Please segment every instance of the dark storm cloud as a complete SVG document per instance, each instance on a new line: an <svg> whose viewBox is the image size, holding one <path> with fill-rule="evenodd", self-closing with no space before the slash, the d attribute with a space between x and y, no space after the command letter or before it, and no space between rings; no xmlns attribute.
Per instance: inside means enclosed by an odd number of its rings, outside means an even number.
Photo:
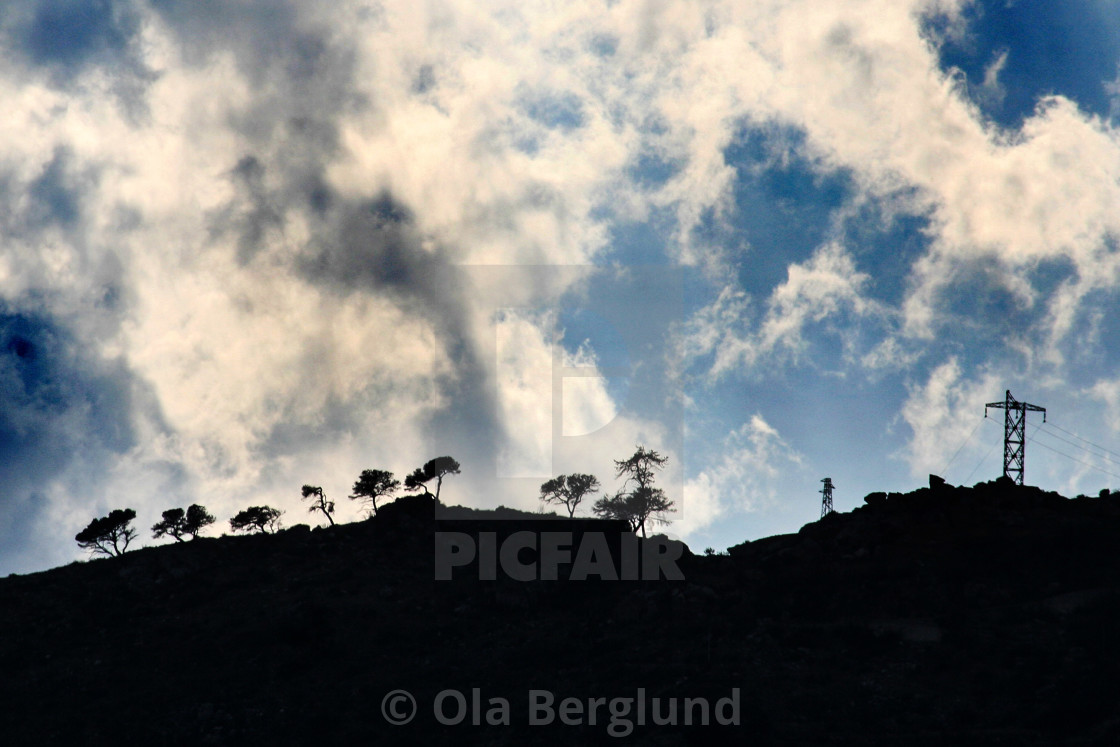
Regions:
<svg viewBox="0 0 1120 747"><path fill-rule="evenodd" d="M398 307L429 322L454 368L450 377L436 382L450 403L449 408L435 416L429 427L430 442L452 448L478 450L472 456L479 460L491 455L486 450L499 442L502 430L486 367L479 358L480 342L474 338L469 323L469 303L462 273L450 264L444 251L424 247L411 210L387 192L372 200L356 201L333 196L315 238L299 261L299 270L311 283L340 294L361 293L391 298Z"/></svg>
<svg viewBox="0 0 1120 747"><path fill-rule="evenodd" d="M282 0L267 0L251 3L232 3L209 0L152 0L151 6L172 31L187 64L201 67L209 63L217 52L233 54L240 73L245 76L253 91L253 100L245 103L258 115L276 114L275 126L288 127L294 118L327 121L366 103L353 87L354 51L330 30L299 14L298 4ZM268 122L252 116L236 124L249 135L272 132Z"/></svg>
<svg viewBox="0 0 1120 747"><path fill-rule="evenodd" d="M230 52L255 94L231 112L229 123L251 146L226 174L234 187L234 199L208 217L211 239L233 237L239 263L247 266L271 243L280 240L293 215L301 214L311 227L311 237L295 261L295 269L308 283L337 295L366 294L389 298L405 312L428 320L455 368L448 380L436 382L455 411L440 414L430 426L433 439L463 444L486 442L498 430L496 410L467 322L466 301L445 254L423 247L412 209L387 192L367 200L338 195L327 183L325 171L342 153L339 143L339 119L375 105L357 91L353 50L314 21L314 15L300 14L295 4L281 0L245 5L211 2L157 0L151 5L174 33L188 64L203 66L219 51ZM261 444L264 451L292 452L301 443L355 428L362 405L356 402L329 405L314 428L287 419Z"/></svg>
<svg viewBox="0 0 1120 747"><path fill-rule="evenodd" d="M131 424L132 398L129 374L120 363L103 363L86 354L78 341L48 319L0 310L0 482L5 488L0 494L0 568L20 570L35 556L36 546L43 536L57 534L60 527L44 525L45 487L58 480L81 490L103 477L110 459L129 450L137 440Z"/></svg>
<svg viewBox="0 0 1120 747"><path fill-rule="evenodd" d="M70 149L61 147L55 149L52 159L46 166L42 174L31 182L27 190L32 202L32 207L28 220L30 225L37 228L52 224L65 228L73 228L79 222L83 192L94 187L96 182L96 171L88 170L83 173L76 170Z"/></svg>
<svg viewBox="0 0 1120 747"><path fill-rule="evenodd" d="M205 65L218 50L233 52L238 68L252 87L255 95L231 114L229 123L252 147L227 172L236 193L230 203L209 216L211 238L234 236L239 263L247 265L272 241L280 239L292 215L300 212L310 224L312 235L294 267L310 284L340 295L359 293L391 298L398 307L429 322L454 367L453 375L436 383L452 406L428 424L434 450L443 442L461 449L495 443L500 429L495 402L468 323L468 302L445 253L424 247L412 209L387 192L366 200L339 195L326 183L326 168L343 155L339 143L339 119L375 105L357 91L353 50L306 15L301 16L295 4L281 0L243 5L205 1L154 0L152 7L173 30L189 64ZM314 430L316 435L354 428L356 414L341 403L330 407ZM263 448L289 451L311 432L297 423L285 422L266 440Z"/></svg>
<svg viewBox="0 0 1120 747"><path fill-rule="evenodd" d="M331 284L351 291L364 288L391 291L407 303L414 298L420 302L417 310L422 312L441 295L437 292L441 263L437 255L421 250L411 211L387 193L377 198L363 203L344 202L331 212L334 225L323 226L323 233L301 262L301 271L314 282Z"/></svg>
<svg viewBox="0 0 1120 747"><path fill-rule="evenodd" d="M285 66L292 64L285 59L294 39L298 38L297 29L299 22L296 4L287 0L264 0L252 3L230 3L223 0L150 0L150 6L177 34L180 43L188 56L187 63L199 65L205 64L214 52L221 50L234 51L246 72L262 71L278 61Z"/></svg>
<svg viewBox="0 0 1120 747"><path fill-rule="evenodd" d="M76 271L92 294L85 301L92 302L103 330L116 330L131 296L122 262L112 246L99 246L90 241L92 218L86 204L100 187L101 167L80 161L67 146L59 146L54 149L49 159L38 166L38 172L29 178L17 176L13 171L0 171L0 236L12 244L25 243L31 248L23 253L13 252L9 255L15 265L32 276L48 276L51 271L41 264L41 259L34 247L52 231L60 232ZM138 218L121 207L114 226L122 235L134 228Z"/></svg>
<svg viewBox="0 0 1120 747"><path fill-rule="evenodd" d="M325 179L325 170L341 153L339 145L339 119L371 106L355 84L354 51L334 33L299 14L297 4L281 0L242 4L207 1L153 0L151 5L171 30L188 65L205 66L219 53L231 53L254 94L231 109L228 124L251 146L226 174L235 187L236 198L209 217L211 237L235 235L241 264L251 261L265 244L281 234L290 211L308 209L322 220L335 198ZM330 233L329 220L319 225Z"/></svg>
<svg viewBox="0 0 1120 747"><path fill-rule="evenodd" d="M108 478L113 463L136 443L133 427L135 377L123 361L101 355L101 342L117 331L131 300L125 268L114 247L95 240L93 205L101 185L102 168L79 158L69 146L61 145L22 172L14 167L0 173L0 232L10 271L37 289L0 304L0 485L0 569L26 571L58 562L62 527L49 523L46 511L57 490L93 505L99 498L96 486ZM43 247L52 245L75 281L63 280L52 263L44 259ZM79 57L64 57L60 65L82 65ZM129 220L117 223L126 232Z"/></svg>
<svg viewBox="0 0 1120 747"><path fill-rule="evenodd" d="M114 2L110 0L9 0L0 11L0 19L12 49L18 50L31 64L52 68L61 76L77 74L84 67L94 64L107 65L136 64L135 38L139 28L139 17L131 2Z"/></svg>
<svg viewBox="0 0 1120 747"><path fill-rule="evenodd" d="M29 180L22 180L10 171L0 175L0 227L7 238L27 239L50 227L57 227L71 234L83 224L83 202L88 192L96 189L99 177L98 169L78 162L69 147L61 146L54 149L51 158L40 166L41 171Z"/></svg>
<svg viewBox="0 0 1120 747"><path fill-rule="evenodd" d="M237 184L239 204L213 218L212 230L219 233L230 230L239 234L242 260L250 259L271 227L279 226L288 209L309 206L320 212L329 202L329 191L324 188L324 168L339 155L339 119L370 107L370 103L355 84L355 52L346 40L314 21L314 12L299 15L298 4L280 0L238 4L205 0L153 0L150 5L169 28L186 64L204 68L219 54L231 54L253 94L230 111L228 124L250 145L240 162L231 165L230 178Z"/></svg>
<svg viewBox="0 0 1120 747"><path fill-rule="evenodd" d="M237 193L237 198L210 217L212 239L221 238L230 233L236 238L238 262L243 265L249 262L261 250L268 239L277 237L284 225L283 208L275 203L275 197L270 194L264 183L265 169L259 159L249 154L238 162L228 175Z"/></svg>
<svg viewBox="0 0 1120 747"><path fill-rule="evenodd" d="M88 69L100 69L107 73L108 91L131 120L136 121L146 114L145 94L147 86L155 77L143 62L140 39L141 17L138 7L132 0L6 0L0 7L0 52L12 64L44 73L51 85L62 90L72 90Z"/></svg>

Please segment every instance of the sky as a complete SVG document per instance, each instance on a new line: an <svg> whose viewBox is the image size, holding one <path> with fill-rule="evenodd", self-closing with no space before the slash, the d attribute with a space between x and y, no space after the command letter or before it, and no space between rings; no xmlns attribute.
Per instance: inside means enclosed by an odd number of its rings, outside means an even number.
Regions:
<svg viewBox="0 0 1120 747"><path fill-rule="evenodd" d="M670 458L658 481L678 508L662 530L698 551L795 530L819 517L821 479L832 477L836 510L853 510L870 491L912 491L934 474L970 485L1002 474L1002 411L983 412L1006 392L1048 410L1028 419L1026 482L1071 496L1120 486L1120 2L1019 0L570 0L560 3L453 0L408 1L10 0L0 5L0 549L0 574L33 572L85 557L72 536L111 508L133 507L142 546L164 510L200 502L219 518L218 534L237 510L262 503L284 509L284 524L320 523L301 499L302 484L321 485L345 522L363 516L348 494L362 469L388 469L402 477L435 456L453 455L463 467L443 485L445 503L539 509L539 484L561 473L591 472L609 492L621 488L612 465L643 445Z"/></svg>

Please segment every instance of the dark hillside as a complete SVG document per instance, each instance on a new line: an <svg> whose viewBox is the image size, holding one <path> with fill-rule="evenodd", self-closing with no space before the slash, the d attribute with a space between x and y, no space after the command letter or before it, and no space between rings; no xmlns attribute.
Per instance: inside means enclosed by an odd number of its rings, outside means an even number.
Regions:
<svg viewBox="0 0 1120 747"><path fill-rule="evenodd" d="M315 530L298 527L270 536L202 539L0 580L0 730L4 744L697 744L1120 744L1120 552L1120 495L1075 500L999 482L869 497L869 505L807 525L800 532L738 545L726 556L683 556L683 582L433 581L432 503L414 496L387 505L370 521ZM531 688L578 699L635 697L641 687L646 697L723 699L739 688L739 726L637 726L625 740L610 736L606 709L596 724L529 726L527 698ZM412 724L387 725L381 699L399 687L414 695L421 708ZM459 726L438 724L431 709L438 692L453 689L466 695L468 714ZM510 725L486 725L490 698L508 699ZM470 725L472 687L480 689L480 726Z"/></svg>

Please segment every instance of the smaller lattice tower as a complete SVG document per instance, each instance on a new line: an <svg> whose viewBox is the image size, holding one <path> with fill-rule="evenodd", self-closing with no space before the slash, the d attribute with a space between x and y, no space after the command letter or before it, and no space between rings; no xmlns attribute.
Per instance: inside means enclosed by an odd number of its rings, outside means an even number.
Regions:
<svg viewBox="0 0 1120 747"><path fill-rule="evenodd" d="M822 497L821 518L834 511L833 510L833 493L834 485L830 477L827 477L822 480L824 486L821 491Z"/></svg>

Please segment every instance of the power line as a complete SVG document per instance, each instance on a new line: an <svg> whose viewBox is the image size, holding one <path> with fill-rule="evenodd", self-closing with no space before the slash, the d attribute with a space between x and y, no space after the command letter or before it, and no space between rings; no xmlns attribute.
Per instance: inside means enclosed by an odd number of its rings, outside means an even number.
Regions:
<svg viewBox="0 0 1120 747"><path fill-rule="evenodd" d="M1085 442L1096 448L1118 457L1120 457L1120 453L1115 452L1080 436L1057 425L1052 423L1046 423L1049 425L1077 439Z"/></svg>
<svg viewBox="0 0 1120 747"><path fill-rule="evenodd" d="M1032 438L1031 441L1036 444L1051 451L1074 461L1098 472L1120 479L1120 475L1114 473L1096 466L1053 448L1040 441Z"/></svg>
<svg viewBox="0 0 1120 747"><path fill-rule="evenodd" d="M990 455L999 444L999 442L995 442L989 449L982 459L976 465L964 480L963 483L966 484L969 482L973 475L980 467L983 464L987 461Z"/></svg>
<svg viewBox="0 0 1120 747"><path fill-rule="evenodd" d="M1104 454L1098 454L1093 452L1081 445L1050 432L1046 431L1048 436L1056 439L1080 449L1088 453L1094 457L1100 458L1118 465L1120 465L1120 461L1111 458Z"/></svg>
<svg viewBox="0 0 1120 747"><path fill-rule="evenodd" d="M977 431L985 421L985 419L978 419L976 426L972 430L964 441L960 445L945 465L940 471L939 474L945 475L950 467L966 445L969 443Z"/></svg>
<svg viewBox="0 0 1120 747"><path fill-rule="evenodd" d="M1046 435L1086 452L1089 456L1102 459L1113 464L1120 465L1120 453L1110 450L1046 420L1042 423L1034 424L1030 436L1021 435L1025 425L1026 410L1045 411L1041 408L1014 400L1008 391L1007 395L1012 409L1016 416L1012 433L1022 441L1012 443L1018 453L1012 455L1018 457L1018 463L1011 466L1020 468L1018 473L1021 477L1021 462L1023 451L1023 444L1030 442L1102 474L1120 479L1120 475L1055 448L1036 438L1038 433L1045 424L1106 453L1100 454L1094 452L1082 445L1046 430ZM971 440L984 420L982 419L957 449L944 467L942 474L949 468ZM983 457L963 480L966 485L975 473L988 459L998 444L994 443ZM1009 426L1005 424L1005 475L1007 475L1008 450ZM988 407L1001 406L1000 409L1008 408L1006 403L991 403ZM1110 458L1105 454L1113 455L1118 459Z"/></svg>

